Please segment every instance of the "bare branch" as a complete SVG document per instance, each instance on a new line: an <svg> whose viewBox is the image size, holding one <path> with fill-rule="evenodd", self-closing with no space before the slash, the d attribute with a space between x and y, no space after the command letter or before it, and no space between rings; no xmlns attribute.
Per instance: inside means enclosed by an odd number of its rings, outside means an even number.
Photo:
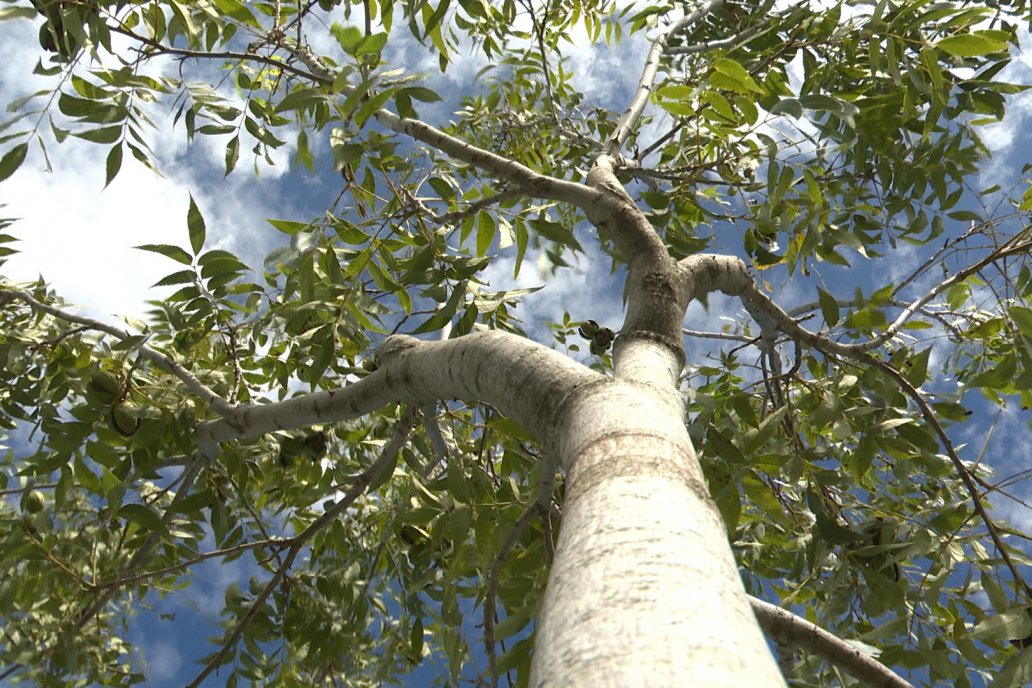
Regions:
<svg viewBox="0 0 1032 688"><path fill-rule="evenodd" d="M117 589L131 584L184 570L204 561L214 558L225 557L253 549L266 547L281 548L288 546L294 540L290 538L273 538L260 540L239 544L234 546L202 553L191 558L170 566L108 581L102 581L92 584L96 588L108 588Z"/></svg>
<svg viewBox="0 0 1032 688"><path fill-rule="evenodd" d="M538 50L543 74L547 100L552 118L555 125L559 125L560 119L555 101L549 65L545 48L544 35L544 26L547 22L550 9L550 0L545 0L544 15L539 21L533 7L532 0L521 0L521 4L526 8L530 16L536 37Z"/></svg>
<svg viewBox="0 0 1032 688"><path fill-rule="evenodd" d="M667 43L672 35L691 25L722 4L722 0L709 0L672 24L655 39L646 58L645 65L634 96L630 104L621 117L605 145L603 153L612 156L618 154L638 122L647 104L655 82L661 60L667 49Z"/></svg>
<svg viewBox="0 0 1032 688"><path fill-rule="evenodd" d="M760 624L769 635L778 641L815 655L842 669L872 688L913 688L912 684L901 678L887 667L850 644L816 625L782 608L750 596L749 601Z"/></svg>
<svg viewBox="0 0 1032 688"><path fill-rule="evenodd" d="M749 344L754 342L757 338L742 335L720 332L712 332L700 331L683 328L682 333L686 336L701 338L716 339L732 341Z"/></svg>
<svg viewBox="0 0 1032 688"><path fill-rule="evenodd" d="M466 218L494 205L499 204L509 199L518 197L526 194L526 190L519 188L505 188L488 197L483 198L471 203L465 209L441 214L436 214L418 198L404 190L410 202L414 205L432 221L440 225L458 225Z"/></svg>
<svg viewBox="0 0 1032 688"><path fill-rule="evenodd" d="M451 440L450 431L448 440L445 439L438 421L435 404L428 404L421 407L420 412L423 419L424 427L431 442L431 446L434 452L434 459L426 465L422 472L424 477L429 477L436 467L458 453Z"/></svg>
<svg viewBox="0 0 1032 688"><path fill-rule="evenodd" d="M878 335L863 343L852 345L857 352L869 351L879 346L895 336L916 312L936 297L999 259L1015 255L1028 254L1032 249L1032 241L1018 241L1019 237L1029 234L1027 229L1013 237L1001 247L980 260L939 283L924 295L913 302L901 312L894 322Z"/></svg>
<svg viewBox="0 0 1032 688"><path fill-rule="evenodd" d="M715 40L703 43L680 46L671 46L666 49L666 54L674 55L695 54L736 47L743 44L754 37L762 34L773 29L777 25L772 22L767 24L757 24L746 31L727 38Z"/></svg>
<svg viewBox="0 0 1032 688"><path fill-rule="evenodd" d="M126 36L147 46L148 50L140 51L147 57L158 55L168 55L201 60L219 59L234 60L245 62L256 62L288 72L300 78L317 83L328 83L332 81L319 74L308 72L284 61L280 60L254 52L216 51L217 52L191 50L172 47L136 33L122 26L110 26L111 30Z"/></svg>
<svg viewBox="0 0 1032 688"><path fill-rule="evenodd" d="M547 502L543 507L539 498L524 510L522 514L516 520L505 541L493 560L490 568L487 587L485 593L484 613L485 647L487 654L491 688L497 688L498 680L494 647L495 643L494 634L494 618L496 610L495 601L500 575L501 567L525 530L538 514L547 515ZM549 492L549 502L552 497Z"/></svg>

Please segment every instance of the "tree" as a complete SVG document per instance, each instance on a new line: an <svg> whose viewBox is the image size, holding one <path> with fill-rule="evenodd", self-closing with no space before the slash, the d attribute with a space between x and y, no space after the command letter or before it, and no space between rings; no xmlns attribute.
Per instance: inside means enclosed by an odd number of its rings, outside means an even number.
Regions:
<svg viewBox="0 0 1032 688"><path fill-rule="evenodd" d="M223 631L192 685L214 676L287 685L377 685L398 680L427 657L444 663L443 683L595 685L820 685L859 679L878 686L927 685L1024 685L1031 669L1027 533L990 514L990 499L1011 495L1023 474L999 480L977 446L957 442L987 434L987 416L1032 403L1031 191L981 185L982 127L1003 121L1007 98L1025 88L1005 80L1028 8L1024 0L965 3L663 3L443 0L284 3L229 0L82 3L73 0L4 8L3 19L44 15L38 73L55 79L53 88L10 103L0 180L70 135L105 147L108 184L128 157L157 170L147 137L163 107L188 138L223 137L227 176L248 148L257 162L288 146L298 167L339 174L343 191L324 215L269 220L290 242L254 270L231 252L209 246L202 207L191 199L185 245L140 245L179 264L157 284L176 290L124 328L80 315L41 281L0 286L3 420L18 444L5 455L0 561L4 675L50 685L131 683L141 679L126 633L136 605L189 588L192 570L211 559L246 561L250 579L226 588ZM606 257L625 304L620 326L595 313L569 313L550 325L551 341L531 341L515 309L532 290L492 290L484 271L540 255L542 271L561 275L577 252ZM561 55L586 41L605 54L647 45L636 84L614 102L591 102ZM449 103L439 81L396 68L407 46L424 45L445 74L469 44L487 64L467 93ZM705 307L729 320L721 332L698 331ZM481 620L473 635L459 628L474 607Z"/></svg>

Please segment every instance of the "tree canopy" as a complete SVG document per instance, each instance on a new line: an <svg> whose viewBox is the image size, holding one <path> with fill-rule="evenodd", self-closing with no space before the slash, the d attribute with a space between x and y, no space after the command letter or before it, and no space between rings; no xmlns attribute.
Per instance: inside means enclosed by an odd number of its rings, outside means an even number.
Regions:
<svg viewBox="0 0 1032 688"><path fill-rule="evenodd" d="M339 190L328 207L267 221L280 246L256 265L209 237L210 210L191 196L180 244L142 243L139 249L168 259L162 295L120 324L85 316L46 284L0 280L0 415L9 446L0 457L0 677L50 686L142 682L144 664L130 641L143 610L188 596L211 561L238 562L242 577L225 586L220 630L192 679L296 685L396 685L419 666L434 666L439 685L528 683L540 613L567 498L558 438L520 421L563 407L524 409L546 365L556 380L651 379L641 368L672 366L690 437L743 579L792 685L852 685L841 667L778 632L763 600L812 622L918 685L1021 686L1032 680L1028 521L1006 516L1028 507L1028 407L1032 405L1032 192L1024 159L991 177L986 132L1010 121L1007 106L1028 87L1020 55L1032 15L1025 0L633 3L604 0L321 0L310 2L218 0L34 0L4 3L0 19L38 26L38 92L5 95L0 180L62 163L54 147L71 137L95 144L106 180L166 169L154 138L167 129L224 148L224 167L210 181L289 163L299 197L307 179L332 180ZM535 299L566 279L574 307L554 318L535 313ZM624 312L592 311L604 298L570 277L590 270ZM453 357L434 374L404 367L422 351ZM17 251L18 222L9 218L0 232L0 262ZM669 357L639 358L637 341L663 346Z"/></svg>

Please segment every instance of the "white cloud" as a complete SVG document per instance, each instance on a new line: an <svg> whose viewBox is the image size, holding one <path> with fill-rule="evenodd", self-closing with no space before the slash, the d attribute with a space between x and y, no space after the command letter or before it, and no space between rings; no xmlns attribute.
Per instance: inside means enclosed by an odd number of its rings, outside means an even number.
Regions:
<svg viewBox="0 0 1032 688"><path fill-rule="evenodd" d="M145 660L147 678L152 684L171 683L177 676L183 664L182 659L174 644L163 642L145 644L142 648L142 653Z"/></svg>
<svg viewBox="0 0 1032 688"><path fill-rule="evenodd" d="M88 308L89 315L108 318L115 314L141 315L146 300L160 297L162 292L150 288L158 279L184 267L162 256L132 249L136 245L163 243L187 246L186 214L191 191L207 221L208 248L217 247L239 252L243 260L258 268L272 241L279 239L264 221L268 217L278 217L298 204L272 185L288 168L290 145L275 153L276 167L261 166L258 180L251 173L250 144L243 141L239 172L223 180L224 139L197 138L198 144L188 148L182 124L172 130L167 104L157 106L152 113L159 129L145 131L164 178L145 168L126 151L119 176L104 190L104 160L109 148L70 138L60 144L45 138L53 172L46 172L44 158L34 141L23 167L3 184L2 215L19 219L8 231L20 240L14 247L20 251L2 267L6 278L29 282L41 275L67 300ZM12 98L44 88L53 88L56 82L31 74L38 51L34 32L25 21L0 24L0 49L6 57L0 65L0 89ZM170 72L176 65L167 60L157 63L157 68ZM42 119L40 130L48 135L48 119Z"/></svg>

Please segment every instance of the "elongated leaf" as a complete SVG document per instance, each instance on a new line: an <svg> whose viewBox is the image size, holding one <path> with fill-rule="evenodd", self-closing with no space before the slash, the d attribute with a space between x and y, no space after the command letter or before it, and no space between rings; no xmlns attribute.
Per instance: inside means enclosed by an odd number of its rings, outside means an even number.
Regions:
<svg viewBox="0 0 1032 688"><path fill-rule="evenodd" d="M114 143L121 138L123 129L122 126L112 126L77 132L73 132L73 136L95 143L108 144Z"/></svg>
<svg viewBox="0 0 1032 688"><path fill-rule="evenodd" d="M821 311L825 321L831 328L838 323L840 316L840 310L836 299L829 293L818 287L818 298Z"/></svg>
<svg viewBox="0 0 1032 688"><path fill-rule="evenodd" d="M191 265L193 260L192 256L182 248L173 245L161 244L147 244L134 247L141 250L160 254L186 265Z"/></svg>
<svg viewBox="0 0 1032 688"><path fill-rule="evenodd" d="M0 182L11 176L23 162L26 156L28 143L22 143L15 146L0 158Z"/></svg>
<svg viewBox="0 0 1032 688"><path fill-rule="evenodd" d="M111 183L117 175L120 170L123 157L123 152L121 144L112 147L107 157L105 167L105 187Z"/></svg>
<svg viewBox="0 0 1032 688"><path fill-rule="evenodd" d="M977 33L947 37L942 39L935 44L936 47L952 55L959 57L974 57L1002 51L1007 49L1007 43L1001 40Z"/></svg>
<svg viewBox="0 0 1032 688"><path fill-rule="evenodd" d="M463 303L466 291L466 283L464 280L454 287L451 295L446 303L434 313L435 314L413 332L413 334L417 334L434 331L439 329L449 322L458 309L459 305Z"/></svg>
<svg viewBox="0 0 1032 688"><path fill-rule="evenodd" d="M227 144L225 154L225 176L228 176L232 172L236 165L239 157L239 136L234 136Z"/></svg>
<svg viewBox="0 0 1032 688"><path fill-rule="evenodd" d="M203 217L197 206L192 194L190 194L187 221L189 236L194 255L199 254L205 242L206 236L206 229Z"/></svg>

